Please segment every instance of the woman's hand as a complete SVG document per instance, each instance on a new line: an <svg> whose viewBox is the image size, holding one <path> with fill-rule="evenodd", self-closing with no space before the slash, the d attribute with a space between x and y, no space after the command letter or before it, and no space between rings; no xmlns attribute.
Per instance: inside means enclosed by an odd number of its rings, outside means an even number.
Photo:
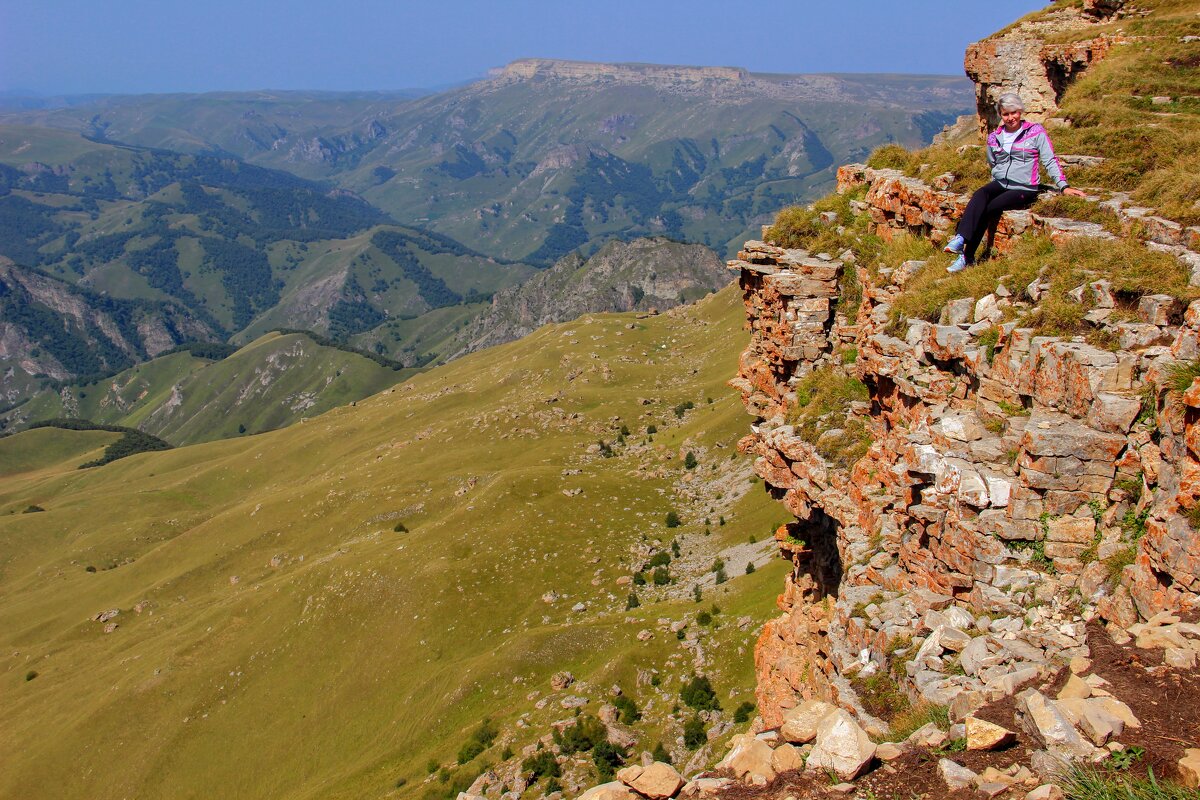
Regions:
<svg viewBox="0 0 1200 800"><path fill-rule="evenodd" d="M1079 197L1087 197L1086 193L1079 189L1071 187L1066 187L1062 192L1062 194L1067 195Z"/></svg>

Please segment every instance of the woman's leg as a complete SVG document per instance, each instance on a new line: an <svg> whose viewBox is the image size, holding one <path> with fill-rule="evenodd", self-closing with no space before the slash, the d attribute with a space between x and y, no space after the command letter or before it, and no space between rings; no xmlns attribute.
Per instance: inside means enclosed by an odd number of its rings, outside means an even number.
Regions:
<svg viewBox="0 0 1200 800"><path fill-rule="evenodd" d="M1006 191L1003 186L995 180L979 189L973 194L957 226L957 234L963 237L965 244L964 248L961 252L965 254L968 263L972 262L974 253L978 246L987 227L986 220L989 207L994 197Z"/></svg>
<svg viewBox="0 0 1200 800"><path fill-rule="evenodd" d="M1027 208L1037 199L1037 193L1033 192L1005 189L995 181L977 192L972 198L964 215L964 221L972 210L971 206L978 205L970 222L970 234L962 232L960 222L960 233L965 240L963 253L968 263L974 263L975 254L992 222L996 221L1004 211ZM989 190L984 201L976 204L976 198L982 194L985 189Z"/></svg>

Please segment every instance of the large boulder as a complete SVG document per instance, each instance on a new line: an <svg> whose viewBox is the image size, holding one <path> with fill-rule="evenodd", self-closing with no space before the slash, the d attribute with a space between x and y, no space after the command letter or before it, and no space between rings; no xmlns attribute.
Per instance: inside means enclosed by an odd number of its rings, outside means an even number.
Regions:
<svg viewBox="0 0 1200 800"><path fill-rule="evenodd" d="M815 744L807 760L807 769L832 769L842 780L852 780L862 774L875 755L876 747L867 734L849 713L840 708L825 717L818 726Z"/></svg>
<svg viewBox="0 0 1200 800"><path fill-rule="evenodd" d="M795 744L805 744L811 742L815 739L819 723L827 716L837 710L833 705L819 700L808 700L784 713L784 722L780 729L780 734L785 741Z"/></svg>
<svg viewBox="0 0 1200 800"><path fill-rule="evenodd" d="M1185 750L1185 756L1178 760L1178 766L1183 785L1190 788L1200 788L1200 749L1196 748L1189 748Z"/></svg>
<svg viewBox="0 0 1200 800"><path fill-rule="evenodd" d="M593 787L579 796L577 800L637 800L637 796L632 792L621 781L614 781Z"/></svg>
<svg viewBox="0 0 1200 800"><path fill-rule="evenodd" d="M632 788L642 795L653 800L663 800L674 796L685 783L672 765L661 762L653 762L629 783Z"/></svg>
<svg viewBox="0 0 1200 800"><path fill-rule="evenodd" d="M1024 721L1025 726L1030 733L1044 742L1047 749L1053 754L1061 758L1076 759L1085 759L1091 757L1095 748L1081 736L1072 723L1070 716L1056 701L1050 700L1039 692L1034 691L1022 700L1025 712Z"/></svg>
<svg viewBox="0 0 1200 800"><path fill-rule="evenodd" d="M773 750L772 759L772 766L776 773L781 773L789 771L802 769L806 761L801 751L791 744L785 743L779 745Z"/></svg>
<svg viewBox="0 0 1200 800"><path fill-rule="evenodd" d="M965 721L965 727L968 750L995 750L1012 743L1016 737L1015 733L1001 726L973 716L968 716Z"/></svg>
<svg viewBox="0 0 1200 800"><path fill-rule="evenodd" d="M719 769L726 768L731 770L737 777L751 781L758 779L773 780L776 774L772 764L773 751L769 745L750 734L743 734L732 737L731 748L723 759L715 766Z"/></svg>

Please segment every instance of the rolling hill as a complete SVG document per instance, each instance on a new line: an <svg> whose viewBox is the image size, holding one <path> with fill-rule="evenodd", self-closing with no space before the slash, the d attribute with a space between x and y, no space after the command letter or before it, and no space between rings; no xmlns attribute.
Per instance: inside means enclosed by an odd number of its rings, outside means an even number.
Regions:
<svg viewBox="0 0 1200 800"><path fill-rule="evenodd" d="M779 513L734 452L745 415L723 382L735 365L742 311L735 291L728 289L697 304L642 321L626 315L592 315L444 365L366 400L280 431L135 456L81 473L75 467L103 444L105 434L37 429L0 440L7 475L0 482L0 669L6 701L0 709L0 747L7 754L0 795L28 797L450 797L489 765L546 735L572 704L594 715L617 683L642 710L634 752L663 741L681 762L712 757L738 701L749 699L753 676L748 649L785 569L768 541ZM694 754L681 743L678 692L692 669L710 676L726 709L709 719L714 743ZM485 716L499 729L496 741L460 766L454 756ZM630 584L656 553L666 553L668 584ZM561 779L576 788L596 778L583 762ZM576 677L569 691L551 689L550 675L565 669ZM729 581L712 571L717 556L728 562ZM696 622L712 602L721 606L712 621ZM672 510L682 521L677 528L663 524Z"/></svg>
<svg viewBox="0 0 1200 800"><path fill-rule="evenodd" d="M83 418L99 423L137 428L178 446L276 429L374 394L411 376L415 370L397 370L349 351L319 344L307 335L270 333L220 359L209 359L183 349L137 365L106 379L43 388L22 404L0 415L0 429L17 430L40 420L59 418Z"/></svg>

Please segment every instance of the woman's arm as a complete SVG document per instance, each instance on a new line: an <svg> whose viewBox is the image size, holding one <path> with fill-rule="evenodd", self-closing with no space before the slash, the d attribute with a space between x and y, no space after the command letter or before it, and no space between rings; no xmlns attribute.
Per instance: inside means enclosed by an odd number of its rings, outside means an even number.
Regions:
<svg viewBox="0 0 1200 800"><path fill-rule="evenodd" d="M1068 187L1068 182L1054 152L1048 133L1043 128L1038 132L1037 145L1039 157L1047 173L1052 179L1059 190L1067 193ZM1034 175L1032 180L1036 182L1038 176Z"/></svg>

